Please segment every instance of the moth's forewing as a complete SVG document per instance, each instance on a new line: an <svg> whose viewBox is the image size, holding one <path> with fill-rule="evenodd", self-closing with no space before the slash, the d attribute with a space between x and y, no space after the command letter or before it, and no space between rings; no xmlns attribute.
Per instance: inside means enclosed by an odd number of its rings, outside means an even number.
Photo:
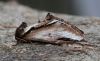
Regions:
<svg viewBox="0 0 100 61"><path fill-rule="evenodd" d="M40 22L27 27L24 29L26 33L27 31L28 33L23 36L23 39L30 40L39 41L43 42L41 41L46 42L54 42L61 38L62 38L66 39L66 42L68 38L68 40L72 41L70 40L76 40L81 41L83 38L83 32L75 26L66 21L64 21L64 20L57 17L52 16L54 15L47 14L46 19L45 17L45 21L42 21ZM31 31L29 32L28 31L31 29ZM32 29L30 28L35 27Z"/></svg>

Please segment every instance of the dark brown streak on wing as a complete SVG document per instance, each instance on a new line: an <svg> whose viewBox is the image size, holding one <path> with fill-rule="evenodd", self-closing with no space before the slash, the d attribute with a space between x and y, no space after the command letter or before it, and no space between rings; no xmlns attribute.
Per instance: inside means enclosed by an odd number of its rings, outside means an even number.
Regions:
<svg viewBox="0 0 100 61"><path fill-rule="evenodd" d="M81 35L85 33L84 32L73 25L71 27L76 30L77 30L77 33L78 31Z"/></svg>
<svg viewBox="0 0 100 61"><path fill-rule="evenodd" d="M73 40L74 39L66 38L59 38L56 40L60 40L69 41L73 41ZM74 40L74 41L78 41L79 40Z"/></svg>
<svg viewBox="0 0 100 61"><path fill-rule="evenodd" d="M73 40L69 38L58 38L57 40L60 42L57 44L66 44L69 43L67 44L72 44L76 42L78 42L78 40Z"/></svg>
<svg viewBox="0 0 100 61"><path fill-rule="evenodd" d="M72 24L71 24L67 21L64 21L62 18L62 21L69 25L71 25L72 28L77 31L80 35L83 35L85 33L83 31L79 29L75 26Z"/></svg>

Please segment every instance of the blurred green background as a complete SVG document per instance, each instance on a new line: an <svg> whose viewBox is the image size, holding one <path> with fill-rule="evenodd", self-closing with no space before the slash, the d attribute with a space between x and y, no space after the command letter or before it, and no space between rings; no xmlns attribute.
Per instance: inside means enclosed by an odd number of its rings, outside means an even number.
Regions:
<svg viewBox="0 0 100 61"><path fill-rule="evenodd" d="M48 11L52 12L61 13L73 15L82 16L98 16L99 18L100 14L100 0L16 0L18 3L31 7L36 9ZM1 1L5 1L5 2L10 0L0 0ZM9 1L13 1L15 0L11 0Z"/></svg>

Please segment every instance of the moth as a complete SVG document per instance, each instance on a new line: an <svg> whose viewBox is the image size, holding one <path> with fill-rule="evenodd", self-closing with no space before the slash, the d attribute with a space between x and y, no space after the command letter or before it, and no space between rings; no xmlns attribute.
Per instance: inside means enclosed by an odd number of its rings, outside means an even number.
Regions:
<svg viewBox="0 0 100 61"><path fill-rule="evenodd" d="M73 43L77 41L79 41L83 40L83 36L84 32L83 31L79 29L75 26L69 23L69 22L62 19L54 16L49 13L48 13L43 21L37 21L39 22L32 25L28 26L27 25L25 22L21 22L23 23L16 29L15 34L15 38L17 41L16 45L20 42L28 42L33 41L44 42L56 44L60 44Z"/></svg>

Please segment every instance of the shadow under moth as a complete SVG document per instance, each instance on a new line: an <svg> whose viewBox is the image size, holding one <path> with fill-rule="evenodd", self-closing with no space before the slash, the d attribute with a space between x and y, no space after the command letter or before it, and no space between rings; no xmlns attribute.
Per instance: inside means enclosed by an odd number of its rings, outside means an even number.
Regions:
<svg viewBox="0 0 100 61"><path fill-rule="evenodd" d="M28 26L27 25L25 22L21 22L23 23L16 29L15 34L15 38L17 41L16 45L20 42L28 42L32 41L45 42L49 43L53 44L51 43L56 44L60 44L73 43L77 41L79 41L83 40L83 33L84 35L83 31L82 31L75 26L69 23L69 22L62 19L54 16L49 13L48 13L43 21L37 21L39 22L32 25Z"/></svg>

